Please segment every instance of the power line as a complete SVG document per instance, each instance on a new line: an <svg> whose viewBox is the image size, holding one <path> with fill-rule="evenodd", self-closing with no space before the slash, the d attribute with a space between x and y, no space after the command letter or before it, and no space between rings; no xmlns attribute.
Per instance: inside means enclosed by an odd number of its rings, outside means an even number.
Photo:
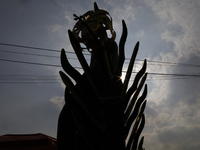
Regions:
<svg viewBox="0 0 200 150"><path fill-rule="evenodd" d="M163 65L168 66L180 65L182 67L200 67L200 65L188 64L172 63L162 62L156 61L152 61L148 60L148 65L165 66ZM8 53L17 54L27 55L34 56L48 57L55 58L60 58L60 56L45 55L39 54L27 53L21 52L17 52L5 50L0 50L0 52ZM77 58L67 57L67 59L70 59L77 60ZM136 59L136 61L142 61L144 60ZM128 64L130 62L124 62ZM88 61L89 61L89 59L85 59ZM156 63L157 64L152 64L152 63ZM139 63L134 63L137 64ZM150 61L150 65L149 63ZM128 61L128 58L127 59Z"/></svg>
<svg viewBox="0 0 200 150"><path fill-rule="evenodd" d="M156 61L148 60L148 62L158 63L162 64L173 65L180 65L186 67L200 67L200 65L192 64L180 63L168 62ZM144 61L142 60L141 60L139 61Z"/></svg>
<svg viewBox="0 0 200 150"><path fill-rule="evenodd" d="M148 65L164 66L175 66L180 65L180 67L200 67L200 65L188 64L172 63L162 62L156 61L152 61L148 60ZM21 52L17 52L4 50L0 50L0 52L15 54L20 54L24 55L37 56L46 57L55 58L59 58L60 60L60 56L45 55L39 54L27 53ZM67 59L70 59L77 60L77 58L67 57ZM136 61L142 61L144 60L136 59ZM124 62L127 64L130 62ZM88 61L89 61L89 59L85 59ZM138 64L140 63L136 63L134 64ZM156 64L151 64L154 63ZM150 61L150 65L149 63ZM128 61L128 58L127 59Z"/></svg>
<svg viewBox="0 0 200 150"><path fill-rule="evenodd" d="M52 84L55 83L53 84L57 83L57 84L60 82L0 82L0 84Z"/></svg>
<svg viewBox="0 0 200 150"><path fill-rule="evenodd" d="M10 46L23 48L34 49L43 50L56 52L60 52L60 50L49 49L45 48L41 48L28 46L21 45L11 44L4 43L0 43L0 45L3 45Z"/></svg>
<svg viewBox="0 0 200 150"><path fill-rule="evenodd" d="M46 84L50 84L57 83L57 84L61 82L56 81L59 79L55 79L55 82L54 80L50 81L42 81L45 79L41 80L40 78L40 81L36 80L37 81L31 81L30 79L30 81L26 79L28 81L15 80L17 81L10 81L10 80L8 81L4 80L6 81L0 81L0 84L39 84L37 85ZM160 79L156 78L151 78L149 79L148 77L146 81L148 82L149 81L158 80L160 81L163 80L161 81L166 80L164 81L171 80L175 80L180 79L178 80L183 79L192 79L197 77L191 77L193 78L189 77L184 77L180 78L181 77L177 78L158 78ZM129 80L132 81L134 80Z"/></svg>
<svg viewBox="0 0 200 150"><path fill-rule="evenodd" d="M158 73L148 73L151 75L155 75L164 76L162 75L169 76L179 76L192 77L200 77L200 74L172 74Z"/></svg>
<svg viewBox="0 0 200 150"><path fill-rule="evenodd" d="M0 45L10 46L24 48L34 49L46 51L57 52L61 52L61 50L50 49L44 48L34 47L30 46L18 45L14 44L0 43ZM200 67L200 65L192 64L181 63L169 62L156 61L148 60L148 62L155 63L159 63L157 64L153 64L156 65L160 64L175 65L180 65L186 67ZM75 52L64 51L67 53L75 54ZM137 59L135 60L138 61L143 61L145 60ZM130 58L125 58L126 60L130 60ZM86 53L85 53L84 55L91 55ZM48 57L52 57L50 56L44 55L44 56ZM31 54L34 55L40 55L38 54ZM68 58L71 59L75 59L73 58ZM18 53L20 52L15 52ZM152 63L151 65L153 65Z"/></svg>
<svg viewBox="0 0 200 150"><path fill-rule="evenodd" d="M0 77L4 76L2 77L8 77L10 76L13 77L11 76L16 77L25 77L23 76L28 77L58 77L58 75L42 75L34 74L36 75L30 74L0 74Z"/></svg>
<svg viewBox="0 0 200 150"><path fill-rule="evenodd" d="M61 50L50 49L44 48L34 47L21 45L11 44L4 43L0 43L0 45L10 46L15 47L26 48L31 49L35 49L45 51L55 52L59 52L60 54ZM74 52L64 51L67 53L75 54L74 53Z"/></svg>
<svg viewBox="0 0 200 150"><path fill-rule="evenodd" d="M60 60L60 56L58 56L47 55L39 54L27 53L21 52L17 52L4 50L0 50L0 52L8 53L15 54L19 54L26 55L35 56L48 57L55 58L59 58ZM67 57L67 59L72 59L77 60L77 58ZM86 58L86 60L87 60L87 59Z"/></svg>
<svg viewBox="0 0 200 150"><path fill-rule="evenodd" d="M6 78L2 79L0 77L0 82L4 81L11 82L16 81L23 82L32 81L40 83L41 82L57 81L61 81L61 77L59 80L58 78L52 79L35 79L23 78L25 79L21 78L10 78L4 79ZM168 78L164 77L158 77L160 78L151 77L146 78L149 80L165 80L180 79L186 79L199 78L200 76L196 77L191 76L187 76L185 77L166 77ZM131 81L133 81L132 79Z"/></svg>
<svg viewBox="0 0 200 150"><path fill-rule="evenodd" d="M36 56L48 57L57 58L61 58L58 56L52 56L48 55L36 54L29 53L19 52L10 51L4 50L0 50L0 52L8 53L19 54L27 55Z"/></svg>
<svg viewBox="0 0 200 150"><path fill-rule="evenodd" d="M26 78L11 78L14 77L18 76L23 77L28 77L28 76L32 77L36 77L37 76L29 75L22 75L10 74L4 75L5 74L0 74L0 81L1 84L45 84L60 83L57 81L62 79L50 79L46 78L47 76L47 75L44 75L45 78L38 78L34 79ZM191 79L198 78L200 77L200 73L196 74L177 74L157 73L149 73L147 74L152 75L147 78L147 81L158 80L168 80L187 79ZM179 63L170 62L154 61L149 60L147 61L151 63L150 65L172 65L178 65L184 67L200 67L200 65L193 64ZM20 63L34 65L46 66L55 67L61 67L61 65L48 64L44 63L39 63L22 61L5 59L0 59L0 61L4 61L16 63ZM0 45L10 46L24 48L35 49L39 50L55 52L59 52L60 54L60 50L49 49L43 48L33 47L29 46L17 45L12 44L0 43ZM0 50L0 52L10 53L17 54L29 55L34 56L49 57L56 58L60 58L59 56L55 56L39 54L35 54L23 52L17 52L4 50ZM82 68L80 67L73 67L79 70L82 70ZM66 51L66 53L75 54L75 52L70 52ZM143 62L145 60L137 59L135 60ZM78 58L74 58L68 57L68 59L76 59ZM130 60L130 58L126 58L125 60ZM89 54L83 54L86 55L91 55ZM3 76L4 76L4 79L1 78ZM126 72L124 69L123 72ZM134 73L138 73L136 72L131 72ZM47 77L50 77L50 74L49 76Z"/></svg>
<svg viewBox="0 0 200 150"><path fill-rule="evenodd" d="M14 84L21 83L19 84L26 83L35 83L39 84L44 83L42 84L47 83L60 83L59 80L61 81L61 79L25 79L27 78L23 79L11 79L13 78L9 79L9 78L7 79L0 79L0 83L7 84L5 83L10 84ZM165 80L170 80L185 79L194 79L194 78L196 79L197 77L179 77L163 78L149 78L148 76L147 81L160 80L158 81ZM129 80L132 81L134 80Z"/></svg>
<svg viewBox="0 0 200 150"><path fill-rule="evenodd" d="M9 81L13 80L17 81L15 80L22 81L28 81L26 80L34 81L34 80L39 82L40 81L51 81L54 80L52 81L57 80L62 80L60 79L54 79L56 78L52 79L43 79L45 78L41 79L37 79L23 78L10 78L4 79L6 78L2 79L0 77L0 81L3 80L4 81L8 80Z"/></svg>
<svg viewBox="0 0 200 150"><path fill-rule="evenodd" d="M28 62L20 61L12 60L4 59L0 59L0 61L4 61L18 63L28 64L37 65L47 66L56 67L61 67L61 65L56 65L48 64L40 63Z"/></svg>
<svg viewBox="0 0 200 150"><path fill-rule="evenodd" d="M21 61L12 60L4 59L0 59L0 61L4 61L18 63L28 64L35 65L47 66L56 67L61 67L61 65L46 64L42 63L29 62ZM173 74L159 73L149 73L147 74L154 75L164 76L163 75L167 76L165 75L170 76L189 76L196 77L200 77L200 75L198 74ZM80 67L75 67L73 68L80 69L82 70L82 68ZM134 73L138 73L136 72L131 72ZM127 71L123 71L121 72L125 72Z"/></svg>
<svg viewBox="0 0 200 150"><path fill-rule="evenodd" d="M38 80L36 81L45 80L61 80L56 78L57 77L61 77L58 75L34 75L18 74L0 74L0 80L13 80L11 79L16 80L14 79L21 80ZM155 73L147 73L152 76L148 76L148 78L152 79L169 78L171 79L172 77L175 78L187 78L200 77L200 74L171 74ZM157 75L156 77L152 77L153 74L153 76ZM76 67L74 68L79 68L80 70L80 67ZM134 73L138 73L136 72L131 72ZM126 72L125 70L124 72ZM160 77L161 76L163 77Z"/></svg>

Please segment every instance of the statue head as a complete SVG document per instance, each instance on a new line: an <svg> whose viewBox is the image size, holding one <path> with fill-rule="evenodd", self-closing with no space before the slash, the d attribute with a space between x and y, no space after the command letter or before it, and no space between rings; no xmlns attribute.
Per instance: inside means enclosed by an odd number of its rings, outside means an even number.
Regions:
<svg viewBox="0 0 200 150"><path fill-rule="evenodd" d="M112 23L112 19L108 12L104 10L99 9L96 3L94 3L94 10L89 11L79 17L78 16L74 14L74 20L77 20L77 22L74 27L72 31L76 38L80 43L83 43L90 52L93 52L93 50L99 50L97 49L104 47L107 43L109 39L110 42L110 40L114 41L116 36L116 34L113 28ZM107 31L109 30L112 36L110 37L108 37Z"/></svg>

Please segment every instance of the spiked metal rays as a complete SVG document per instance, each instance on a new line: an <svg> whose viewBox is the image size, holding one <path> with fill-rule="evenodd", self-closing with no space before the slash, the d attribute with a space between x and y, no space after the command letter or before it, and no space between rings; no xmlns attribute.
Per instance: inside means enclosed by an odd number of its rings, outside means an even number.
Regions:
<svg viewBox="0 0 200 150"><path fill-rule="evenodd" d="M146 69L146 60L144 60L143 66L137 74L133 83L128 90L128 86L131 76L136 56L139 49L139 41L135 46L128 68L125 79L123 84L120 78L125 58L124 51L124 47L127 36L127 29L124 19L122 23L123 30L119 45L119 50L114 40L115 33L112 27L112 20L107 18L108 12L99 9L96 3L94 3L94 11L87 12L87 19L82 19L85 17L78 17L74 18L82 25L78 30L78 22L73 31L68 31L70 41L80 63L84 71L82 75L72 66L70 64L63 48L61 52L61 63L64 70L68 75L60 71L60 75L66 87L65 94L65 105L59 117L58 126L58 150L70 149L73 150L85 149L96 150L110 150L114 149L125 150L143 150L142 146L144 137L141 138L139 144L138 143L140 135L144 127L145 121L144 110L146 105L147 85L144 85L147 76ZM91 56L91 66L88 65L82 52L82 48L80 44L82 41L86 42L86 47L90 48ZM83 30L90 35L90 39L84 38L81 41L77 33ZM102 34L98 31L101 29L107 30L108 29L113 33L113 37L109 38L108 39L107 34ZM70 78L71 78L77 83L74 85ZM144 86L144 89L143 93L139 96L143 87ZM93 29L98 24L100 28ZM106 24L106 28L102 28L103 24ZM91 39L96 43L90 43ZM133 129L131 127L134 121ZM105 21L101 21L103 17ZM128 142L125 144L126 138ZM90 23L93 18L92 24ZM94 23L96 20L98 23Z"/></svg>

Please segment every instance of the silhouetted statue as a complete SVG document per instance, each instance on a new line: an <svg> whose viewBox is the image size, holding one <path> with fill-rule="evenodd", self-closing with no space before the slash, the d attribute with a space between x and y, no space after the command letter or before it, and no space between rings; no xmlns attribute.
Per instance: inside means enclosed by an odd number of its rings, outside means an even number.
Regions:
<svg viewBox="0 0 200 150"><path fill-rule="evenodd" d="M107 11L99 9L96 3L94 3L94 11L89 11L81 16L74 15L75 19L77 22L72 31L68 31L70 41L80 63L84 71L82 75L70 65L63 48L61 52L61 63L64 70L68 75L67 75L60 71L60 75L66 87L65 94L65 104L59 116L57 137L58 143L58 150L111 150L137 150L143 150L142 146L144 137L142 137L138 143L139 137L144 127L145 122L144 111L146 103L147 85L145 85L144 90L141 96L138 96L143 86L147 76L146 69L146 61L145 59L142 69L137 74L131 87L128 90L128 84L131 76L134 63L139 47L139 41L135 46L128 68L124 82L120 78L122 74L122 69L125 58L124 53L124 47L127 36L127 28L124 20L122 21L123 31L119 44L119 48L114 40L116 35L112 25L112 19ZM86 48L91 54L91 58L90 65L88 65L82 52ZM74 85L70 77L77 83ZM110 31L111 37L107 36ZM131 126L134 121L133 129ZM130 132L130 136L128 136L129 130ZM125 144L126 138L128 142ZM84 45L87 47L80 47Z"/></svg>

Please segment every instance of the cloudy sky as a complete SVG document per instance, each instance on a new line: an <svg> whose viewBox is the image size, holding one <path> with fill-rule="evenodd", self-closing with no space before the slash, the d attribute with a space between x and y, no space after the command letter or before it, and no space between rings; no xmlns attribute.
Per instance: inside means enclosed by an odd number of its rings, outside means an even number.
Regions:
<svg viewBox="0 0 200 150"><path fill-rule="evenodd" d="M140 41L140 47L134 71L138 71L141 66L141 60L147 59L149 75L147 79L148 89L147 106L145 111L146 117L146 123L144 131L142 133L145 137L144 147L148 150L183 150L200 149L200 95L199 91L200 87L200 32L199 28L200 20L200 0L97 0L99 8L109 11L113 19L113 25L117 35L116 42L118 43L121 33L121 20L125 19L128 29L128 36L126 46L126 58L130 58L134 46L137 41ZM1 0L0 3L0 135L7 134L18 134L41 133L56 137L57 123L58 116L63 104L64 86L61 81L58 74L60 69L59 52L62 48L69 52L74 52L69 42L67 30L72 29L75 23L73 19L73 14L81 15L89 10L93 10L93 0L50 0L46 1L32 0ZM76 67L80 66L77 59L70 59L71 64ZM68 58L76 58L75 55L68 53ZM44 48L42 49L32 49L27 47ZM127 62L124 66L125 71L127 67Z"/></svg>

